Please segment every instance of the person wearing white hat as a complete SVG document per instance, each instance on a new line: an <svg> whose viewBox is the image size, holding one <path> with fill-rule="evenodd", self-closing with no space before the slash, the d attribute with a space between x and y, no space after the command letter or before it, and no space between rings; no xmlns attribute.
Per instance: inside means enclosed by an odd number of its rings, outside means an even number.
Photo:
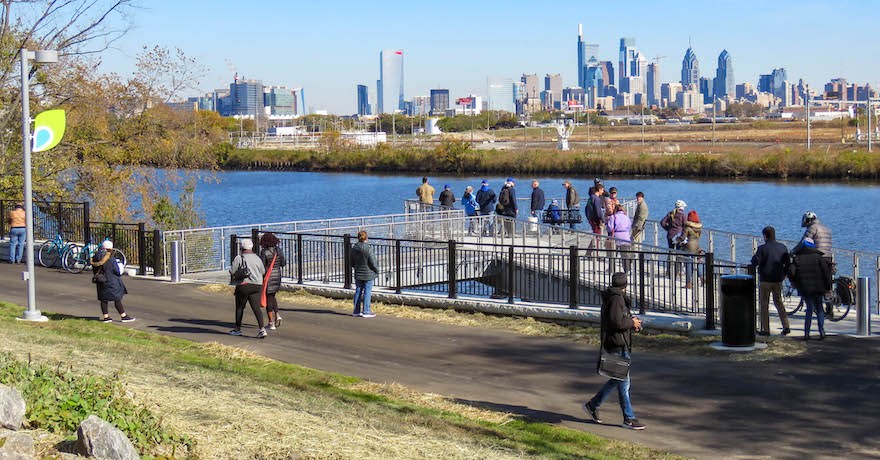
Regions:
<svg viewBox="0 0 880 460"><path fill-rule="evenodd" d="M675 208L671 211L661 220L660 224L663 229L667 231L667 239L668 247L672 249L678 249L676 241L676 236L681 235L686 224L686 215L684 211L687 205L683 200L677 200L675 203Z"/></svg>
<svg viewBox="0 0 880 460"><path fill-rule="evenodd" d="M92 261L93 276L92 281L96 286L98 299L102 313L101 321L107 323L112 322L107 305L112 301L123 322L131 322L136 320L127 314L123 305L122 300L127 290L121 278L122 271L113 251L113 244L109 239L102 243L101 247L94 255Z"/></svg>
<svg viewBox="0 0 880 460"><path fill-rule="evenodd" d="M263 339L267 337L264 321L260 305L260 296L262 289L262 285L265 274L265 268L259 256L253 252L254 244L250 238L245 238L240 240L241 253L235 257L229 270L231 277L231 284L235 285L235 328L229 332L230 335L241 336L241 327L245 305L249 302L257 321L259 329L257 338Z"/></svg>

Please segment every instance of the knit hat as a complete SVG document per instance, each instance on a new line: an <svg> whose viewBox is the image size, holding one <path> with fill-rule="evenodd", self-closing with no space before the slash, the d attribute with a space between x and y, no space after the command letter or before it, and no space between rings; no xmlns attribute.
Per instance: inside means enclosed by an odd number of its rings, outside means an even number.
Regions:
<svg viewBox="0 0 880 460"><path fill-rule="evenodd" d="M816 248L815 244L814 240L811 238L808 237L803 239L803 245L806 247Z"/></svg>
<svg viewBox="0 0 880 460"><path fill-rule="evenodd" d="M448 190L449 189L451 189L451 185L450 184L446 184L445 183L444 188Z"/></svg>
<svg viewBox="0 0 880 460"><path fill-rule="evenodd" d="M698 215L696 211L692 210L688 213L687 217L687 221L690 222L696 223L700 223L700 220Z"/></svg>
<svg viewBox="0 0 880 460"><path fill-rule="evenodd" d="M248 238L247 238L240 240L240 245L243 250L252 250L254 246L254 244L252 240Z"/></svg>
<svg viewBox="0 0 880 460"><path fill-rule="evenodd" d="M102 244L102 248L108 250L113 249L113 245L112 241L109 240L105 240Z"/></svg>
<svg viewBox="0 0 880 460"><path fill-rule="evenodd" d="M687 207L687 205L685 201L681 200L677 200L675 203L675 207L679 209L683 209Z"/></svg>
<svg viewBox="0 0 880 460"><path fill-rule="evenodd" d="M482 180L481 185L489 185L489 182L486 180Z"/></svg>
<svg viewBox="0 0 880 460"><path fill-rule="evenodd" d="M612 275L611 282L611 287L622 288L626 287L627 283L627 278L625 273L621 272L617 272Z"/></svg>
<svg viewBox="0 0 880 460"><path fill-rule="evenodd" d="M558 205L558 201L557 199L553 199L551 202L552 205Z"/></svg>
<svg viewBox="0 0 880 460"><path fill-rule="evenodd" d="M508 177L506 182L515 183L515 181L512 177Z"/></svg>

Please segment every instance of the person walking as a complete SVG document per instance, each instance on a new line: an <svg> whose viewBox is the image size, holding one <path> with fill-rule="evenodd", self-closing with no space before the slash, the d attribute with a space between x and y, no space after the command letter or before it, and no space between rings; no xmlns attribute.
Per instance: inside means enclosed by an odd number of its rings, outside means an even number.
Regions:
<svg viewBox="0 0 880 460"><path fill-rule="evenodd" d="M366 231L362 230L357 233L358 242L353 245L350 256L356 284L354 299L354 307L353 316L367 318L371 318L376 316L371 309L371 293L374 280L379 276L379 269L372 251L367 243L368 235Z"/></svg>
<svg viewBox="0 0 880 460"><path fill-rule="evenodd" d="M260 258L266 270L262 286L261 299L261 306L265 307L268 319L267 326L269 330L274 330L281 325L282 319L278 311L278 305L276 297L276 293L280 290L282 274L281 275L282 268L286 266L286 260L282 251L279 250L278 246L280 242L278 238L271 232L265 232L260 239Z"/></svg>
<svg viewBox="0 0 880 460"><path fill-rule="evenodd" d="M700 246L700 241L703 225L700 220L698 213L692 209L688 214L684 229L683 242L680 247L685 251L696 256L701 253ZM692 289L693 285L693 279L694 263L697 257L688 257L685 267L685 289Z"/></svg>
<svg viewBox="0 0 880 460"><path fill-rule="evenodd" d="M454 205L456 201L454 194L451 189L451 185L447 183L444 187L444 191L440 193L439 199L442 209L447 210L452 210Z"/></svg>
<svg viewBox="0 0 880 460"><path fill-rule="evenodd" d="M806 306L806 315L804 325L804 340L810 340L810 333L813 311L816 314L820 336L820 340L825 339L823 298L824 294L832 289L832 280L831 265L822 252L818 250L812 238L804 238L798 248L794 253L795 257L793 262L795 275L792 281L802 298Z"/></svg>
<svg viewBox="0 0 880 460"><path fill-rule="evenodd" d="M631 241L634 243L641 243L644 241L645 235L644 229L648 216L649 211L647 203L645 202L644 193L640 191L636 193L637 204L635 212L632 218Z"/></svg>
<svg viewBox="0 0 880 460"><path fill-rule="evenodd" d="M468 217L467 222L467 230L470 235L472 235L476 233L474 217L478 215L479 209L479 205L477 202L472 186L467 186L462 196L462 203L465 211L465 215Z"/></svg>
<svg viewBox="0 0 880 460"><path fill-rule="evenodd" d="M489 183L486 179L481 182L481 187L476 196L476 200L479 206L479 214L482 216L490 216L496 201L496 193L489 187ZM485 219L485 228L481 229L484 236L491 235L493 231L491 219Z"/></svg>
<svg viewBox="0 0 880 460"><path fill-rule="evenodd" d="M612 275L611 287L602 293L603 300L600 319L601 337L601 346L605 352L627 358L631 358L632 340L632 331L637 332L641 330L642 323L640 319L632 315L630 310L632 303L631 299L626 294L627 278L625 273L619 272ZM604 401L610 396L612 392L617 391L619 402L624 417L623 426L635 430L644 430L646 426L637 420L630 399L631 380L629 374L624 380L611 379L589 400L581 405L583 410L588 413L596 423L603 423L599 413L599 409Z"/></svg>
<svg viewBox="0 0 880 460"><path fill-rule="evenodd" d="M630 249L632 220L630 220L621 204L616 204L614 212L608 219L606 225L609 236L614 239L613 243L619 250L626 251ZM616 254L623 259L624 272L629 273L633 255L627 252Z"/></svg>
<svg viewBox="0 0 880 460"><path fill-rule="evenodd" d="M782 287L790 262L790 258L787 247L783 244L776 241L775 227L767 226L762 231L765 243L759 246L751 259L750 266L756 268L759 280L759 330L758 335L765 336L770 336L769 303L771 293L774 304L783 327L782 335L790 334L790 325L782 296Z"/></svg>
<svg viewBox="0 0 880 460"><path fill-rule="evenodd" d="M540 213L544 210L546 202L545 195L543 191L540 187L539 181L535 180L532 183L532 190L530 204L530 216L535 217L539 217Z"/></svg>
<svg viewBox="0 0 880 460"><path fill-rule="evenodd" d="M427 177L422 177L422 185L417 188L416 193L417 197L422 204L422 209L428 211L433 204L435 191L434 187L429 184Z"/></svg>
<svg viewBox="0 0 880 460"><path fill-rule="evenodd" d="M121 277L123 273L119 262L113 255L113 243L108 240L103 242L101 246L92 259L93 281L96 285L97 293L97 299L100 304L102 315L101 321L107 323L112 322L108 308L109 302L113 302L115 308L121 317L121 322L132 322L136 319L128 315L125 310L122 302L124 295L128 293Z"/></svg>
<svg viewBox="0 0 880 460"><path fill-rule="evenodd" d="M241 253L234 258L229 272L232 277L231 284L235 285L234 295L235 301L235 328L228 333L234 336L242 336L241 329L245 305L249 303L254 314L259 328L257 338L263 339L267 337L264 321L260 305L260 298L263 280L265 275L265 268L260 257L253 252L254 243L251 239L245 238L240 241Z"/></svg>
<svg viewBox="0 0 880 460"><path fill-rule="evenodd" d="M573 229L577 226L573 221L574 214L579 213L579 207L580 199L577 191L569 180L564 180L563 185L566 189L566 196L565 200L568 211L569 228Z"/></svg>
<svg viewBox="0 0 880 460"><path fill-rule="evenodd" d="M9 246L9 263L21 263L24 255L26 239L26 214L24 208L21 204L17 204L8 212L7 221L10 227L9 236L10 241Z"/></svg>

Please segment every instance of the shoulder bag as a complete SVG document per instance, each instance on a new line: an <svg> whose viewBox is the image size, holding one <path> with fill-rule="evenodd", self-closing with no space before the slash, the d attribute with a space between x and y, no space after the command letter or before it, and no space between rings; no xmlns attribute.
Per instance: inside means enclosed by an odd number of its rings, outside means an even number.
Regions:
<svg viewBox="0 0 880 460"><path fill-rule="evenodd" d="M597 364L597 374L616 380L625 380L629 377L629 373L631 364L631 358L622 356L615 353L608 353L604 348L605 336L604 325L601 326L600 339L599 356ZM631 335L627 345L627 352L631 351Z"/></svg>
<svg viewBox="0 0 880 460"><path fill-rule="evenodd" d="M104 267L102 266L101 268L97 269L93 275L92 280L93 283L98 284L102 284L107 282L107 278L105 273L104 272Z"/></svg>
<svg viewBox="0 0 880 460"><path fill-rule="evenodd" d="M242 257L241 264L239 267L231 276L230 285L248 278L250 275L250 271Z"/></svg>
<svg viewBox="0 0 880 460"><path fill-rule="evenodd" d="M261 291L260 304L262 308L267 308L267 291L269 282L277 257L277 248L274 252L273 257L269 266L265 274Z"/></svg>

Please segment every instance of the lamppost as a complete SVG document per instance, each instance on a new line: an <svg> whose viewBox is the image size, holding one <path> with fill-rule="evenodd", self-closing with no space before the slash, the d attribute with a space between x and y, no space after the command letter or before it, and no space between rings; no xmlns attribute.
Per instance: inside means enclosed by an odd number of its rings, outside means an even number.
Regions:
<svg viewBox="0 0 880 460"><path fill-rule="evenodd" d="M22 134L24 195L26 218L26 259L27 271L22 275L27 284L27 307L21 319L31 321L45 321L49 320L36 307L35 289L33 212L31 158L31 141L29 103L29 60L33 60L37 63L53 63L58 61L58 53L54 50L46 50L32 51L22 48L20 52L21 83L22 119Z"/></svg>

